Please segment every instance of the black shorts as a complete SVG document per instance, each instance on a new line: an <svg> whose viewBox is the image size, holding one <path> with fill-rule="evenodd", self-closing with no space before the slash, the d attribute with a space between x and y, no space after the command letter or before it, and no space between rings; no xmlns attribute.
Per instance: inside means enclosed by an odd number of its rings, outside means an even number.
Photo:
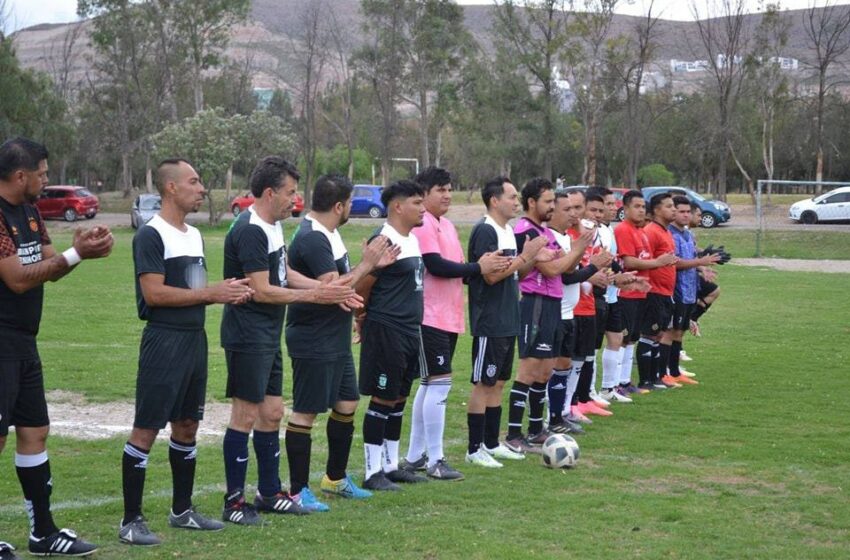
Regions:
<svg viewBox="0 0 850 560"><path fill-rule="evenodd" d="M227 378L226 397L239 399L254 403L260 403L268 396L282 396L283 374L282 354L280 350L274 352L254 353L234 351L225 349L225 355L228 374Z"/></svg>
<svg viewBox="0 0 850 560"><path fill-rule="evenodd" d="M143 330L140 346L137 377L134 427L157 430L164 428L169 421L194 420L203 420L207 381L207 360L208 354L206 334L204 330L180 330L148 325Z"/></svg>
<svg viewBox="0 0 850 560"><path fill-rule="evenodd" d="M560 346L559 357L572 358L574 354L577 332L576 321L574 317L573 319L561 319L561 329L562 337Z"/></svg>
<svg viewBox="0 0 850 560"><path fill-rule="evenodd" d="M561 314L561 303L559 299L533 294L524 294L520 302L521 332L519 339L519 358L553 359L558 356L561 340L560 318Z"/></svg>
<svg viewBox="0 0 850 560"><path fill-rule="evenodd" d="M674 302L671 329L679 331L687 331L690 326L690 320L696 304L693 303L689 304L678 302Z"/></svg>
<svg viewBox="0 0 850 560"><path fill-rule="evenodd" d="M427 369L429 375L437 375L448 374L452 372L452 362L456 347L458 338L458 334L427 326L423 324L421 328L422 336L422 341L424 350Z"/></svg>
<svg viewBox="0 0 850 560"><path fill-rule="evenodd" d="M585 357L593 356L597 348L596 341L596 316L575 316L576 332L576 340L573 357L574 361L584 361Z"/></svg>
<svg viewBox="0 0 850 560"><path fill-rule="evenodd" d="M0 360L0 437L7 436L10 426L25 427L41 427L49 425L49 420L44 388L42 366L40 359L26 359L22 360Z"/></svg>
<svg viewBox="0 0 850 560"><path fill-rule="evenodd" d="M656 336L663 331L669 330L671 324L673 313L673 302L672 297L653 293L647 294L646 305L641 322L640 334L644 336Z"/></svg>
<svg viewBox="0 0 850 560"><path fill-rule="evenodd" d="M333 408L334 404L339 401L357 401L359 397L353 355L349 355L333 359L299 358L292 357L293 381L293 403L292 410L299 413L314 414L323 413Z"/></svg>
<svg viewBox="0 0 850 560"><path fill-rule="evenodd" d="M713 292L718 288L718 285L712 282L705 281L700 275L699 279L699 283L697 297L698 300L702 300Z"/></svg>
<svg viewBox="0 0 850 560"><path fill-rule="evenodd" d="M608 310L606 323L604 329L607 332L621 333L625 328L625 321L622 307L619 301L607 304L608 306Z"/></svg>
<svg viewBox="0 0 850 560"><path fill-rule="evenodd" d="M403 396L409 396L413 381L418 377L426 377L427 373L421 336L411 336L391 327L367 318L362 327L362 345L360 359L359 390L362 395L368 395L391 401Z"/></svg>
<svg viewBox="0 0 850 560"><path fill-rule="evenodd" d="M607 323L608 313L608 305L604 298L605 297L595 296L596 320L596 335L595 339L596 349L601 346L604 339L605 328Z"/></svg>
<svg viewBox="0 0 850 560"><path fill-rule="evenodd" d="M480 337L473 337L472 356L472 366L471 383L476 384L480 382L486 386L494 386L497 381L506 381L511 378L517 337Z"/></svg>
<svg viewBox="0 0 850 560"><path fill-rule="evenodd" d="M640 326L646 303L646 299L620 298L618 302L622 312L624 327L623 331L624 335L623 345L636 344L640 337Z"/></svg>

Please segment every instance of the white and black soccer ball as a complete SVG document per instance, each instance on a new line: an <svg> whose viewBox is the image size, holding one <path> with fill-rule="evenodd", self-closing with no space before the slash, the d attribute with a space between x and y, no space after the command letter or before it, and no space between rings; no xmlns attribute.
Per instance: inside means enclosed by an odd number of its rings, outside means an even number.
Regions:
<svg viewBox="0 0 850 560"><path fill-rule="evenodd" d="M578 444L572 437L562 434L552 434L544 442L542 446L542 459L545 466L549 468L571 468L575 466L579 458L580 452Z"/></svg>

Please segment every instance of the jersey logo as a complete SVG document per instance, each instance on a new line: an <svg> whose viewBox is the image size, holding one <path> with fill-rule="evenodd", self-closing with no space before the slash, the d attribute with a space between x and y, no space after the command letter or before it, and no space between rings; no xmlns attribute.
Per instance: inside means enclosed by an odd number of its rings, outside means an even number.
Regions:
<svg viewBox="0 0 850 560"><path fill-rule="evenodd" d="M445 364L445 358L443 355L439 355L436 360L438 365L442 366L443 365Z"/></svg>
<svg viewBox="0 0 850 560"><path fill-rule="evenodd" d="M419 292L423 291L424 264L419 263L421 264L417 267L414 272L415 287L415 291Z"/></svg>
<svg viewBox="0 0 850 560"><path fill-rule="evenodd" d="M387 389L388 379L387 375L382 373L378 377L378 388L382 390Z"/></svg>
<svg viewBox="0 0 850 560"><path fill-rule="evenodd" d="M29 221L29 226L32 232L38 232L39 229L38 224L34 218L30 218Z"/></svg>

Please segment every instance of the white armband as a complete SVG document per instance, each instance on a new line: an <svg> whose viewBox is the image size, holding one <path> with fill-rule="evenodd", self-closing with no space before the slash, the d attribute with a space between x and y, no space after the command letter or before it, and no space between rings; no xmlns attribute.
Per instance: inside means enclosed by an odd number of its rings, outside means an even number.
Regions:
<svg viewBox="0 0 850 560"><path fill-rule="evenodd" d="M63 258L65 259L69 267L72 267L80 263L82 259L79 254L75 248L71 247L62 253Z"/></svg>

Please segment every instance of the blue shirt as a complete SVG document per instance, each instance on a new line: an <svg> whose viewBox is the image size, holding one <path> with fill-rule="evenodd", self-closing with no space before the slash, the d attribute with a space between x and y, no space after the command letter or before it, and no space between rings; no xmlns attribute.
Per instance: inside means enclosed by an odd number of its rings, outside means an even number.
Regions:
<svg viewBox="0 0 850 560"><path fill-rule="evenodd" d="M699 281L697 268L690 268L688 269L681 269L676 271L676 281L674 293L674 301L680 303L691 304L696 302ZM681 230L671 224L668 229L672 235L675 246L675 254L682 260L691 260L696 258L697 249L695 240L689 229Z"/></svg>

